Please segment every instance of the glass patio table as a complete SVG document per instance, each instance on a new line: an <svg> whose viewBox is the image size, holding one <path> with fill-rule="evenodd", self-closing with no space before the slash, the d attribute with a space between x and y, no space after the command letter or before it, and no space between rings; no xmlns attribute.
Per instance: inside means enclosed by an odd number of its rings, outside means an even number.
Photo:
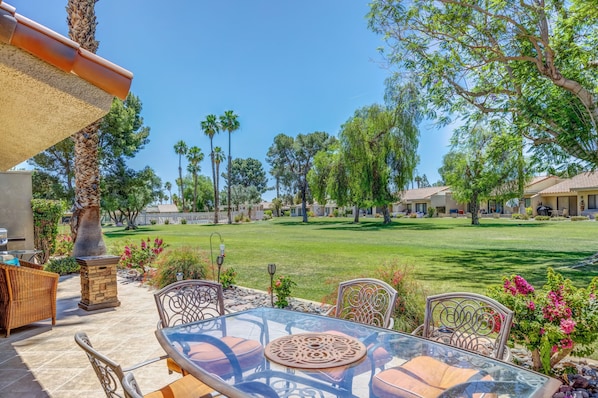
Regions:
<svg viewBox="0 0 598 398"><path fill-rule="evenodd" d="M268 397L307 396L374 397L371 386L373 374L380 372L380 368L393 368L419 356L430 357L457 368L474 369L484 375L485 382L462 383L448 388L439 397L464 397L482 393L494 393L493 397L550 397L562 384L556 379L507 363L408 334L324 316L272 308L256 308L184 325L156 330L157 339L169 356L191 374L225 396L236 397L263 396ZM264 349L262 363L250 369L242 369L242 365L222 340L223 335L259 341ZM228 362L227 366L206 368L205 361L195 361L196 344L211 344L210 350ZM220 374L212 369L225 369Z"/></svg>

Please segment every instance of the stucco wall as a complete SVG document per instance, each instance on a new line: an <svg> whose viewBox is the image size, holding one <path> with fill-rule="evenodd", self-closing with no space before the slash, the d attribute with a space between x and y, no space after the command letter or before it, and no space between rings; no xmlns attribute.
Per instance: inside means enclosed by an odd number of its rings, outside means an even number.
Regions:
<svg viewBox="0 0 598 398"><path fill-rule="evenodd" d="M34 249L33 215L31 207L32 191L32 185L31 172L27 171L10 171L8 172L0 172L0 228L7 228L9 240L8 245L8 250L29 249Z"/></svg>

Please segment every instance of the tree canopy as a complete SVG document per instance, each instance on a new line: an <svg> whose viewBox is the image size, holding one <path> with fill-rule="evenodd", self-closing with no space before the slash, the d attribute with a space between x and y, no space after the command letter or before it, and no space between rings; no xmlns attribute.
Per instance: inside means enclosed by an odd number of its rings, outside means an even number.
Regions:
<svg viewBox="0 0 598 398"><path fill-rule="evenodd" d="M268 187L267 184L268 180L261 161L253 158L245 158L247 159L237 158L232 161L229 173L221 175L227 180L227 185L229 185L228 178L230 174L230 185L232 186L239 185L247 188L251 186L254 186L260 195L267 191Z"/></svg>
<svg viewBox="0 0 598 398"><path fill-rule="evenodd" d="M598 71L596 58L598 43L598 2L594 0L549 1L541 0L506 1L457 0L374 0L370 5L369 23L372 30L383 35L386 41L386 48L382 50L399 79L410 78L417 80L431 112L441 110L440 120L446 122L448 116L457 114L468 118L472 112L480 112L492 118L504 118L517 125L518 129L534 146L535 154L539 159L565 165L574 157L587 165L598 166L598 111L596 94Z"/></svg>

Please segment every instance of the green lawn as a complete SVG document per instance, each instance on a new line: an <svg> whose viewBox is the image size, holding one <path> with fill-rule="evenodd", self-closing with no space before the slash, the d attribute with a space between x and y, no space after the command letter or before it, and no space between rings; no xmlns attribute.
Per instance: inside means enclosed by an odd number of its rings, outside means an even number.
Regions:
<svg viewBox="0 0 598 398"><path fill-rule="evenodd" d="M579 286L586 286L594 276L598 276L598 265L572 269L572 265L598 252L597 222L547 222L483 219L480 226L474 227L467 218L415 219L393 219L392 225L383 226L380 219L364 219L358 224L353 224L351 218L311 218L308 224L301 223L301 219L285 217L269 221L235 225L163 225L145 226L134 232L112 227L105 229L106 244L112 254L117 254L127 241L139 243L140 238L161 237L170 247L191 246L210 251L210 234L217 232L221 234L226 245L226 258L223 268L234 267L238 273L237 285L264 290L269 286L268 263L277 263L279 275L290 275L298 285L293 292L294 296L318 301L331 292L338 281L371 274L383 264L395 261L413 266L418 279L428 287L431 293L465 290L483 293L488 285L501 283L503 275L520 274L537 287L543 285L546 267L554 267ZM219 238L215 234L212 240L215 255L218 250Z"/></svg>

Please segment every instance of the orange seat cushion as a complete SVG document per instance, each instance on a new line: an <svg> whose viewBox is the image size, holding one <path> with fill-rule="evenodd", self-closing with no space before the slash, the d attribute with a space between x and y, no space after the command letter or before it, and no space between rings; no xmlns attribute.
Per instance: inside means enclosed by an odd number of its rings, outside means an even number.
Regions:
<svg viewBox="0 0 598 398"><path fill-rule="evenodd" d="M194 343L190 345L189 359L196 363L200 367L206 371L220 376L226 378L233 374L233 370L230 362L222 351L215 347L207 343ZM263 357L264 348L258 341L235 337L226 336L221 339L233 352L236 356L243 371L257 366L263 361ZM171 360L167 362L170 370L182 373L181 368L175 361Z"/></svg>
<svg viewBox="0 0 598 398"><path fill-rule="evenodd" d="M190 375L188 375L181 378L157 391L144 395L144 398L163 398L186 397L200 397L212 393L213 389Z"/></svg>
<svg viewBox="0 0 598 398"><path fill-rule="evenodd" d="M375 395L380 398L430 398L437 397L445 390L458 384L466 382L479 373L477 369L460 368L452 366L428 356L419 356L407 362L401 366L385 370L375 375L372 382L372 388ZM493 380L487 375L479 379L482 380Z"/></svg>
<svg viewBox="0 0 598 398"><path fill-rule="evenodd" d="M378 347L355 367L354 371L354 375L358 375L367 372L371 372L371 365L370 358L374 358L375 368L381 368L393 358L383 347ZM343 366L322 371L312 374L312 376L324 379L333 383L337 383L343 381L348 367ZM350 337L344 333L336 331L327 331L324 333ZM373 344L371 344L367 347L368 351L372 348Z"/></svg>

